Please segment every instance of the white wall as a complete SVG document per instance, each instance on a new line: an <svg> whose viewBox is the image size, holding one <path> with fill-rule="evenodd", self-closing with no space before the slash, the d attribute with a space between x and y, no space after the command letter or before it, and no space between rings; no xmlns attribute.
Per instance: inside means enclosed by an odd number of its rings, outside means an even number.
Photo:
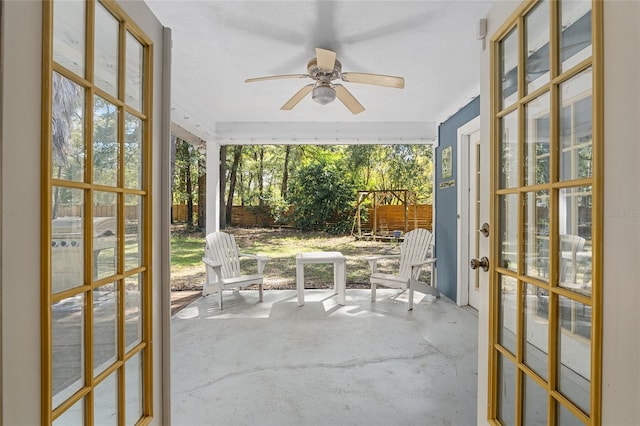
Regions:
<svg viewBox="0 0 640 426"><path fill-rule="evenodd" d="M640 420L640 295L637 266L640 256L640 85L640 2L604 1L605 79L605 135L604 139L605 177L605 195L603 289L603 369L602 392L602 425L639 425ZM487 385L488 293L486 288L481 288L481 300L479 324L478 424L486 424ZM490 110L489 73L490 65L488 48L481 57L481 121L483 142L489 139ZM489 38L521 3L514 1L504 1L495 3L488 15Z"/></svg>
<svg viewBox="0 0 640 426"><path fill-rule="evenodd" d="M41 35L42 9L40 2L26 2L6 1L4 5L3 37L4 41L3 75L2 184L2 283L3 289L2 308L3 370L2 374L3 400L2 420L4 425L34 425L40 423L39 396L40 392L40 163L41 51L42 39Z"/></svg>
<svg viewBox="0 0 640 426"><path fill-rule="evenodd" d="M603 359L603 410L602 425L640 425L640 298L638 265L640 258L640 86L640 2L604 1L605 81L605 154L604 282Z"/></svg>
<svg viewBox="0 0 640 426"><path fill-rule="evenodd" d="M41 234L40 224L41 204L40 168L41 160L42 3L38 1L5 1L2 31L4 45L2 83L2 196L2 269L1 273L2 293L2 411L0 415L0 424L15 426L40 424L40 354L40 256ZM142 1L124 1L121 6L154 42L154 93L153 152L153 208L154 212L153 233L153 301L154 399L155 417L152 424L164 424L162 414L162 343L161 310L163 294L161 290L164 264L161 260L161 234L169 230L162 227L160 217L163 186L161 147L168 139L168 132L163 133L161 84L163 77L162 72L163 28Z"/></svg>

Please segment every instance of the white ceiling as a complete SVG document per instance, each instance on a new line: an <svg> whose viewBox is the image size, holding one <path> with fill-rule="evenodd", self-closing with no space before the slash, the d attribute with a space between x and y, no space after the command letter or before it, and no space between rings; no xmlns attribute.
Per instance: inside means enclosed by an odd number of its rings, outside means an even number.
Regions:
<svg viewBox="0 0 640 426"><path fill-rule="evenodd" d="M438 125L479 93L479 59L483 43L476 38L478 20L485 16L492 2L484 0L460 1L228 1L145 0L163 25L172 29L172 122L204 140L216 139L224 144L247 143L283 143L334 140L338 142L417 142L435 140ZM398 89L354 83L343 83L367 110L355 116L338 100L324 106L314 103L309 95L290 111L283 111L279 108L310 79L291 79L244 83L245 78L282 74L305 74L307 61L314 57L316 46L335 51L344 71L375 73L405 77L405 89Z"/></svg>

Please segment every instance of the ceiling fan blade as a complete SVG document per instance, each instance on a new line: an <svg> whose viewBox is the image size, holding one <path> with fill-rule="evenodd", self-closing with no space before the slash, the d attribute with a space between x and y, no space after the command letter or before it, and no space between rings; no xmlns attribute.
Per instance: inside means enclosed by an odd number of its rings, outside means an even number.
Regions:
<svg viewBox="0 0 640 426"><path fill-rule="evenodd" d="M305 74L290 74L288 75L278 75L262 77L252 78L246 79L245 82L246 83L261 81L270 80L285 79L298 78L302 78L309 77L309 75Z"/></svg>
<svg viewBox="0 0 640 426"><path fill-rule="evenodd" d="M343 80L347 82L360 83L384 86L395 88L404 88L404 78L400 77L376 74L347 72L341 74Z"/></svg>
<svg viewBox="0 0 640 426"><path fill-rule="evenodd" d="M349 91L343 86L339 84L335 84L334 86L338 99L354 114L362 113L365 109Z"/></svg>
<svg viewBox="0 0 640 426"><path fill-rule="evenodd" d="M316 53L317 65L322 71L332 72L334 69L336 57L336 52L331 51L326 49L316 48Z"/></svg>
<svg viewBox="0 0 640 426"><path fill-rule="evenodd" d="M281 108L281 110L290 110L294 107L306 96L313 90L314 84L311 84L304 86L285 103Z"/></svg>

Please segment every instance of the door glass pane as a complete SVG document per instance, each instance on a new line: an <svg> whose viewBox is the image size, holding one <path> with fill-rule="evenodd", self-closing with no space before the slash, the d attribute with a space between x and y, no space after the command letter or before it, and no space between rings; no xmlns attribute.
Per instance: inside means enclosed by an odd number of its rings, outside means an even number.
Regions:
<svg viewBox="0 0 640 426"><path fill-rule="evenodd" d="M85 63L85 1L53 1L53 60L78 75L84 77Z"/></svg>
<svg viewBox="0 0 640 426"><path fill-rule="evenodd" d="M559 402L556 404L557 408L557 424L563 426L584 426L584 423L577 418L574 414L560 403Z"/></svg>
<svg viewBox="0 0 640 426"><path fill-rule="evenodd" d="M559 285L583 294L591 295L592 289L592 245L591 241L592 211L592 186L579 187L559 190L559 226L560 233L559 254Z"/></svg>
<svg viewBox="0 0 640 426"><path fill-rule="evenodd" d="M51 224L52 233L51 262L51 273L52 293L57 293L84 284L84 226L83 222L84 194L82 190L53 186L52 191L52 212L53 216Z"/></svg>
<svg viewBox="0 0 640 426"><path fill-rule="evenodd" d="M83 88L72 81L55 72L52 78L53 92L52 115L52 151L51 155L52 165L52 178L80 181L84 180L84 164L86 153L84 139L84 107L85 101Z"/></svg>
<svg viewBox="0 0 640 426"><path fill-rule="evenodd" d="M525 106L526 126L525 130L524 165L524 185L544 184L549 182L550 146L550 124L549 120L550 98L549 94L546 93L530 102Z"/></svg>
<svg viewBox="0 0 640 426"><path fill-rule="evenodd" d="M94 121L93 150L94 184L113 186L117 185L118 180L119 160L119 148L117 132L119 116L118 109L115 105L98 96L94 97Z"/></svg>
<svg viewBox="0 0 640 426"><path fill-rule="evenodd" d="M142 120L129 113L125 113L125 144L124 148L125 152L125 187L129 188L138 189L142 189Z"/></svg>
<svg viewBox="0 0 640 426"><path fill-rule="evenodd" d="M592 52L591 27L591 0L565 0L560 2L559 12L560 16L559 20L560 28L560 52L562 68L562 72L566 71L583 60L591 56Z"/></svg>
<svg viewBox="0 0 640 426"><path fill-rule="evenodd" d="M558 390L586 413L588 414L590 409L590 392L591 344L590 340L591 330L591 307L562 296L558 296L559 310L558 346L559 358Z"/></svg>
<svg viewBox="0 0 640 426"><path fill-rule="evenodd" d="M83 399L81 399L63 413L53 422L53 426L75 426L84 424L84 408L86 401Z"/></svg>
<svg viewBox="0 0 640 426"><path fill-rule="evenodd" d="M548 291L530 284L525 284L524 311L524 320L525 348L523 356L524 363L528 366L541 377L546 380L548 379L548 338L549 334L548 319L548 304L549 300Z"/></svg>
<svg viewBox="0 0 640 426"><path fill-rule="evenodd" d="M549 3L546 1L541 1L525 16L526 46L525 50L527 53L525 58L526 64L526 82L527 94L541 87L549 81Z"/></svg>
<svg viewBox="0 0 640 426"><path fill-rule="evenodd" d="M116 274L117 270L118 231L117 218L117 197L115 193L95 191L93 211L94 216L93 223L93 257L94 279L100 279Z"/></svg>
<svg viewBox="0 0 640 426"><path fill-rule="evenodd" d="M142 367L142 358L140 352L129 359L125 365L125 380L126 384L125 391L125 396L126 406L125 410L126 416L126 424L134 425L142 415Z"/></svg>
<svg viewBox="0 0 640 426"><path fill-rule="evenodd" d="M129 270L140 266L142 262L142 197L135 195L125 195L125 244L124 248L125 266L125 270Z"/></svg>
<svg viewBox="0 0 640 426"><path fill-rule="evenodd" d="M524 414L523 425L528 426L547 426L547 419L548 395L546 390L541 387L532 379L525 374L523 374L524 380L524 396L523 394Z"/></svg>
<svg viewBox="0 0 640 426"><path fill-rule="evenodd" d="M511 277L500 275L500 315L499 319L500 323L499 328L500 332L499 337L499 343L513 354L516 354L516 338L517 316L517 280Z"/></svg>
<svg viewBox="0 0 640 426"><path fill-rule="evenodd" d="M142 317L143 277L141 273L125 278L125 310L124 314L125 318L125 353L130 350L142 340Z"/></svg>
<svg viewBox="0 0 640 426"><path fill-rule="evenodd" d="M51 305L52 335L52 401L53 409L59 405L84 386L84 326L85 298L83 293L60 301Z"/></svg>
<svg viewBox="0 0 640 426"><path fill-rule="evenodd" d="M499 261L498 266L504 268L517 272L518 268L518 241L517 237L518 231L518 194L499 195L499 234L500 242Z"/></svg>
<svg viewBox="0 0 640 426"><path fill-rule="evenodd" d="M94 54L95 74L94 79L95 85L114 97L118 97L118 64L119 30L119 21L100 3L95 1L95 29L96 35L95 39Z"/></svg>
<svg viewBox="0 0 640 426"><path fill-rule="evenodd" d="M591 95L592 73L590 68L560 85L560 94L561 116L559 121L560 127L560 180L567 180L592 177L592 148L593 142L592 119L592 100Z"/></svg>
<svg viewBox="0 0 640 426"><path fill-rule="evenodd" d="M502 96L501 101L501 107L504 108L514 103L518 97L517 85L518 75L518 45L517 30L513 29L499 44L501 87Z"/></svg>
<svg viewBox="0 0 640 426"><path fill-rule="evenodd" d="M94 424L107 426L111 425L115 426L118 425L118 413L117 396L118 392L117 385L118 383L117 372L111 374L95 387L94 394Z"/></svg>
<svg viewBox="0 0 640 426"><path fill-rule="evenodd" d="M518 158L519 154L518 149L518 130L517 111L514 111L502 118L500 128L501 132L500 139L500 188L518 187Z"/></svg>
<svg viewBox="0 0 640 426"><path fill-rule="evenodd" d="M502 355L498 353L498 419L505 425L515 425L515 416L516 376L515 378L516 369L513 363L512 363Z"/></svg>
<svg viewBox="0 0 640 426"><path fill-rule="evenodd" d="M126 103L137 110L142 112L143 72L143 47L134 36L127 32L126 45Z"/></svg>
<svg viewBox="0 0 640 426"><path fill-rule="evenodd" d="M94 353L94 377L103 371L117 360L118 328L117 330L118 312L118 291L115 283L110 283L97 288L93 292L93 331Z"/></svg>
<svg viewBox="0 0 640 426"><path fill-rule="evenodd" d="M525 274L548 282L549 270L549 190L530 192L525 195L524 215L525 225L524 241L525 253Z"/></svg>

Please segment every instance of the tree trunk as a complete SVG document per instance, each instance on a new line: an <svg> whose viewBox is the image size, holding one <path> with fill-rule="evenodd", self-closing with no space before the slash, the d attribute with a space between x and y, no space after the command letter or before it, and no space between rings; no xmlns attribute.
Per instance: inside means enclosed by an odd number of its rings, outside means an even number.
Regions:
<svg viewBox="0 0 640 426"><path fill-rule="evenodd" d="M252 173L248 173L248 181L245 181L245 174L241 173L240 172L238 190L238 195L240 199L240 205L245 207L246 201L246 194L251 191L245 191L246 188L251 188L253 180L253 176Z"/></svg>
<svg viewBox="0 0 640 426"><path fill-rule="evenodd" d="M170 170L171 180L172 184L170 190L171 209L170 218L170 223L172 224L174 223L173 210L173 205L174 201L173 194L173 182L175 182L175 175L176 155L176 151L177 137L173 134L171 134L171 155Z"/></svg>
<svg viewBox="0 0 640 426"><path fill-rule="evenodd" d="M264 146L261 145L259 149L259 165L258 176L259 198L259 204L260 206L264 205Z"/></svg>
<svg viewBox="0 0 640 426"><path fill-rule="evenodd" d="M281 197L285 200L287 196L287 192L289 173L288 171L289 167L289 161L290 157L291 145L286 145L285 152L285 156L283 169L283 173L281 189Z"/></svg>
<svg viewBox="0 0 640 426"><path fill-rule="evenodd" d="M227 224L231 224L232 206L237 179L237 175L241 157L243 145L239 145L234 148L234 154L233 161L230 173L229 184L229 191L227 199L226 210L226 220Z"/></svg>
<svg viewBox="0 0 640 426"><path fill-rule="evenodd" d="M226 145L220 146L220 156L219 179L219 192L220 190L219 199L219 222L220 229L225 229L227 225L226 217L225 200L226 178L226 159L227 149Z"/></svg>
<svg viewBox="0 0 640 426"><path fill-rule="evenodd" d="M187 229L192 229L194 224L193 221L193 198L192 178L191 173L190 160L185 168L185 180L186 184L187 204ZM190 159L190 154L189 156L189 161Z"/></svg>
<svg viewBox="0 0 640 426"><path fill-rule="evenodd" d="M206 228L206 173L205 156L199 156L198 161L198 212L197 216L198 218L198 228L202 230Z"/></svg>
<svg viewBox="0 0 640 426"><path fill-rule="evenodd" d="M52 219L56 219L58 217L59 197L59 188L61 187L56 186L55 189L53 196L54 200L54 203L52 211ZM62 167L60 166L59 165L57 172L57 178L60 180Z"/></svg>

